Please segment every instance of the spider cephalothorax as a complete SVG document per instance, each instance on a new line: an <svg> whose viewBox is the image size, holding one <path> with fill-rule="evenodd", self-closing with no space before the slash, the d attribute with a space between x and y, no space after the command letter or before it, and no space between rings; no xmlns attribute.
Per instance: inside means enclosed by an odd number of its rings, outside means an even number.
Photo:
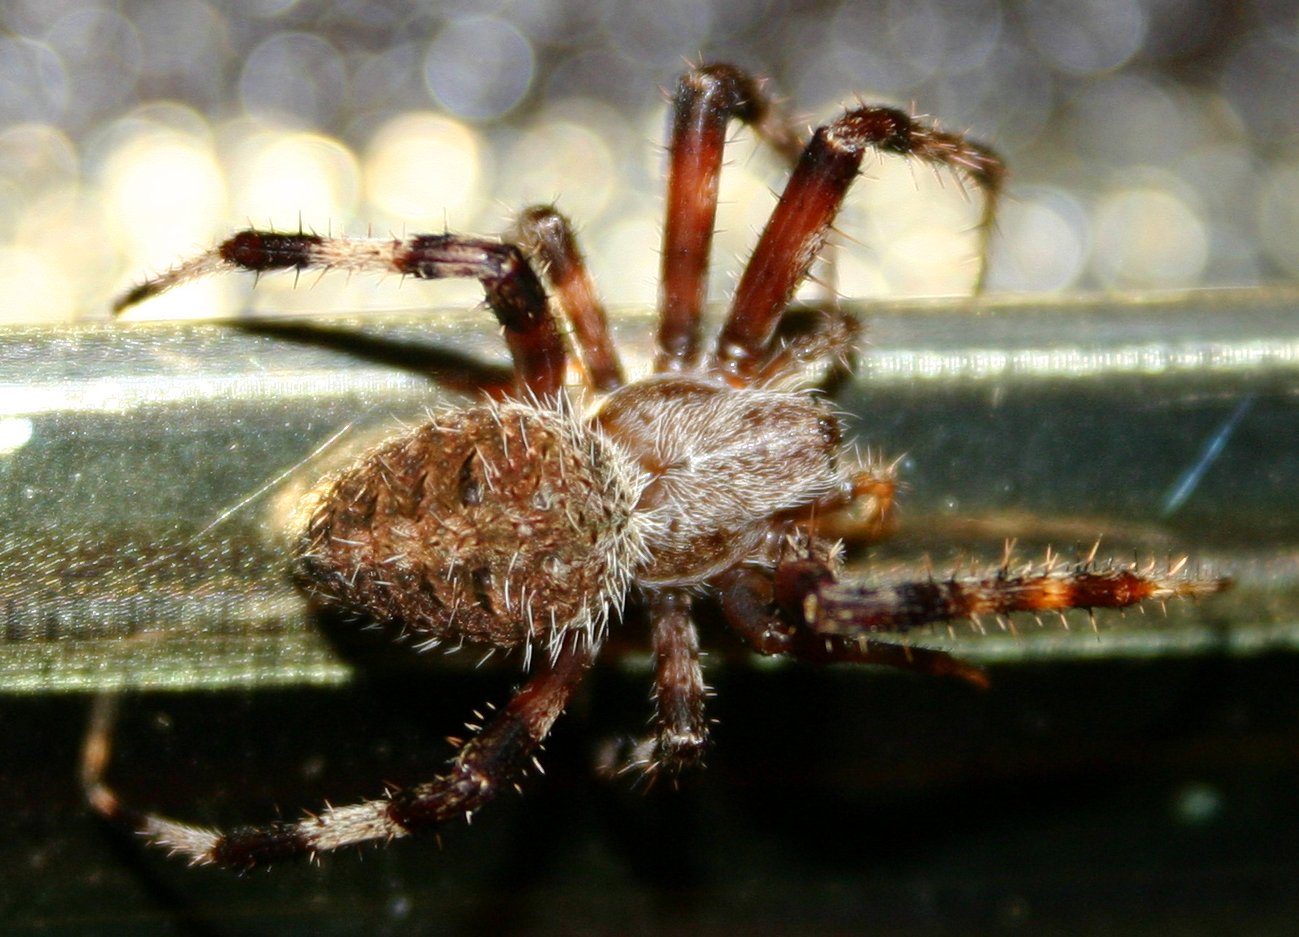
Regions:
<svg viewBox="0 0 1299 937"><path fill-rule="evenodd" d="M298 579L313 597L412 634L421 645L469 641L495 648L542 648L536 672L488 726L462 746L446 774L383 798L262 827L221 833L126 809L101 779L107 740L87 746L86 785L92 805L195 861L246 867L281 857L397 837L470 814L520 777L630 601L644 606L657 661L657 729L631 752L626 765L649 773L677 772L698 762L706 746L705 693L692 608L701 594L714 598L730 627L759 652L819 662L878 663L985 683L981 671L942 652L900 644L887 637L938 621L1050 609L1113 607L1221 589L1221 580L1091 561L1011 570L1006 563L984 575L871 584L841 581L837 545L819 533L819 519L852 508L876 529L893 496L892 472L885 464L862 464L844 448L839 418L813 392L817 375L851 360L857 324L838 310L822 312L800 330L788 328L787 308L824 244L837 211L868 149L896 153L954 171L985 198L981 232L987 234L1001 185L1003 165L989 149L888 108L862 106L817 130L806 143L774 114L756 81L730 65L692 69L678 83L671 125L656 373L628 383L570 228L553 206L523 212L513 243L444 233L383 241L249 230L127 293L119 310L192 278L224 270L337 269L479 279L514 360L517 382L510 399L448 411L382 445L318 487L309 500L297 558ZM725 131L732 118L745 122L794 165L788 184L741 277L715 347L704 353L700 330ZM569 324L583 386L565 387L568 356L555 313Z"/></svg>

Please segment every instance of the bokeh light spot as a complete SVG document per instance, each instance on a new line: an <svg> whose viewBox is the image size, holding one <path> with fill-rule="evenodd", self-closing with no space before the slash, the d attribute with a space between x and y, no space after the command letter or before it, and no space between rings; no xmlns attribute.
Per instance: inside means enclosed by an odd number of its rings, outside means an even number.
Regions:
<svg viewBox="0 0 1299 937"><path fill-rule="evenodd" d="M1168 188L1152 185L1125 187L1106 195L1097 209L1092 267L1101 285L1111 288L1167 288L1197 284L1202 274L1208 257L1208 236L1204 222L1194 208Z"/></svg>
<svg viewBox="0 0 1299 937"><path fill-rule="evenodd" d="M523 132L503 157L510 171L504 175L493 196L513 212L529 204L556 200L564 213L585 223L594 220L608 205L618 180L613 155L604 135L592 127L559 118L545 119Z"/></svg>
<svg viewBox="0 0 1299 937"><path fill-rule="evenodd" d="M332 44L313 34L286 32L271 36L254 49L244 64L239 85L241 98L246 112L271 125L297 127L324 127L335 122L346 99L346 73L339 53Z"/></svg>
<svg viewBox="0 0 1299 937"><path fill-rule="evenodd" d="M214 232L227 220L225 180L209 140L127 118L104 155L99 181L106 221L121 252L122 275L138 278L142 270L166 268L176 261L180 255L209 246ZM165 302L152 307L158 314L165 314Z"/></svg>
<svg viewBox="0 0 1299 937"><path fill-rule="evenodd" d="M331 222L352 218L356 211L360 187L360 169L352 152L332 137L310 133L260 133L243 142L232 165L232 213L235 217L251 219L257 224L292 230L301 225L313 230L327 230Z"/></svg>
<svg viewBox="0 0 1299 937"><path fill-rule="evenodd" d="M39 251L21 246L0 247L0 296L9 297L9 301L0 304L0 322L49 321L69 320L76 315L75 293L57 258L49 258Z"/></svg>
<svg viewBox="0 0 1299 937"><path fill-rule="evenodd" d="M71 83L62 58L46 44L23 38L0 38L0 124L26 121L57 122L63 117L71 95Z"/></svg>
<svg viewBox="0 0 1299 937"><path fill-rule="evenodd" d="M399 222L413 222L423 227L444 222L456 228L467 227L474 210L480 208L484 195L483 153L478 135L463 123L438 114L419 112L401 116L382 127L371 140L364 162L364 177L367 196L372 204Z"/></svg>
<svg viewBox="0 0 1299 937"><path fill-rule="evenodd" d="M1277 165L1269 171L1258 201L1258 235L1267 256L1281 267L1290 277L1299 277L1299 161Z"/></svg>
<svg viewBox="0 0 1299 937"><path fill-rule="evenodd" d="M498 118L515 107L527 92L534 78L535 60L531 44L513 25L492 17L473 17L452 23L442 30L429 46L424 65L425 78L429 89L438 102L455 115L471 120L488 120Z"/></svg>
<svg viewBox="0 0 1299 937"><path fill-rule="evenodd" d="M1061 71L1082 75L1095 74L1119 68L1141 49L1148 26L1148 15L1138 0L1045 0L1020 7L1028 38L1042 56Z"/></svg>
<svg viewBox="0 0 1299 937"><path fill-rule="evenodd" d="M988 285L991 290L1022 291L1040 291L1059 290L1075 285L1084 270L1088 253L1088 221L1084 207L1068 192L1052 188L1022 188L1015 191L1015 198L1005 201L999 214L991 255Z"/></svg>

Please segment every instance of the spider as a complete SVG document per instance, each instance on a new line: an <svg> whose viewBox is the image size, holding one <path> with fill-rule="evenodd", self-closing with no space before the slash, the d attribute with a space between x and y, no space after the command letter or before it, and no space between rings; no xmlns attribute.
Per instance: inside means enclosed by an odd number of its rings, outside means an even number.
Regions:
<svg viewBox="0 0 1299 937"><path fill-rule="evenodd" d="M1226 581L1117 563L1048 561L1012 571L1008 559L986 574L875 584L842 580L839 547L821 530L821 520L850 508L882 526L896 485L889 465L856 461L844 447L842 422L815 391L829 367L849 365L859 329L850 315L823 309L810 327L794 330L786 310L825 243L835 217L868 149L899 154L954 172L984 197L981 232L986 239L1003 181L1003 163L990 149L890 108L861 105L815 131L806 143L779 118L757 80L733 66L717 64L691 69L678 81L672 105L657 358L652 376L628 382L569 222L550 205L524 211L513 243L448 233L384 240L247 230L123 295L116 312L190 279L229 270L333 269L480 280L514 362L515 387L503 397L436 414L422 426L389 440L322 484L309 499L296 556L296 577L311 599L401 629L426 647L449 641L539 653L531 676L489 723L461 746L444 775L380 798L262 826L216 831L129 809L103 781L107 739L92 734L83 777L93 808L191 861L245 868L369 841L395 839L475 813L502 790L516 787L630 601L645 610L656 657L656 728L627 752L624 767L670 777L699 764L708 746L704 680L692 608L706 595L718 605L728 626L759 653L822 663L882 664L987 685L982 671L941 651L906 645L897 636L932 623L1026 611L1113 607L1217 591ZM793 165L791 177L745 268L714 347L703 349L701 322L725 137L731 120L743 121ZM552 302L570 328L583 386L565 386L568 354Z"/></svg>

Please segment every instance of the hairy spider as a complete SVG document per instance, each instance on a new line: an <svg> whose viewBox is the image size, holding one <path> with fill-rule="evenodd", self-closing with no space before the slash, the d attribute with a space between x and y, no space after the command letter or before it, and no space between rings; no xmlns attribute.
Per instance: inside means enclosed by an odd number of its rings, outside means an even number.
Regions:
<svg viewBox="0 0 1299 937"><path fill-rule="evenodd" d="M847 364L859 329L850 317L831 310L802 332L784 328L787 307L820 251L867 149L896 153L953 171L981 191L985 237L1002 184L1003 164L990 149L891 109L862 105L817 130L806 144L774 112L758 83L734 66L716 65L689 70L676 86L671 123L657 358L654 375L628 383L568 221L550 206L524 211L513 243L446 233L382 241L248 230L128 292L116 305L117 312L192 278L229 270L329 269L479 279L514 360L517 384L508 398L448 411L385 443L321 485L310 500L296 558L298 579L310 597L400 628L428 647L445 641L541 651L534 674L485 728L463 744L445 774L382 798L262 826L220 832L128 809L102 781L107 738L92 736L85 767L87 794L96 809L194 861L242 868L367 841L397 838L475 812L502 790L516 785L597 655L626 601L640 603L649 615L656 658L657 729L632 749L626 765L651 773L675 773L699 763L708 743L705 694L692 606L701 594L715 597L729 626L761 654L896 666L985 685L983 672L940 651L908 646L891 637L926 624L987 614L1112 607L1216 591L1225 581L1121 564L1053 562L1012 571L1007 560L986 574L871 585L840 580L839 548L818 530L818 519L850 507L878 523L890 507L894 484L889 466L857 463L844 450L840 420L812 391L827 364ZM731 119L743 121L793 164L792 174L739 282L715 347L702 350L700 328L725 135ZM571 329L584 388L565 387L567 352L541 276Z"/></svg>

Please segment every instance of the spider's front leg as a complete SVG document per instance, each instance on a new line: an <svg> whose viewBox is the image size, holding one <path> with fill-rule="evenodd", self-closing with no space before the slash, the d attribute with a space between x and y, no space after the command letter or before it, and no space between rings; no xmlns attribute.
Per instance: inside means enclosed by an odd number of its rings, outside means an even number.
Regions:
<svg viewBox="0 0 1299 937"><path fill-rule="evenodd" d="M343 270L353 272L398 273L423 279L472 278L482 283L488 304L500 323L516 367L518 387L539 398L556 395L563 384L566 358L565 348L540 281L521 250L513 244L452 234L418 235L403 239L335 238L306 233L288 233L250 229L236 234L212 249L136 286L114 302L114 314L190 280L226 271L243 270L259 273L280 270Z"/></svg>
<svg viewBox="0 0 1299 937"><path fill-rule="evenodd" d="M792 164L801 150L801 141L789 124L782 120L756 79L732 65L712 64L690 70L680 78L673 99L671 127L669 133L666 215L663 238L657 371L682 371L695 365L700 345L700 322L706 298L708 267L716 221L719 181L727 128L733 118L745 123Z"/></svg>
<svg viewBox="0 0 1299 937"><path fill-rule="evenodd" d="M299 820L219 831L190 825L125 806L103 779L110 749L111 719L102 708L92 722L83 755L82 780L89 803L104 817L134 829L155 844L189 858L194 864L214 864L243 869L365 842L399 838L474 813L507 787L515 787L591 664L597 650L583 633L571 632L552 661L547 661L482 732L461 747L448 772L430 781L391 793L388 797L342 807L328 806L319 813Z"/></svg>
<svg viewBox="0 0 1299 937"><path fill-rule="evenodd" d="M875 586L855 581L838 581L819 563L804 560L785 563L775 573L776 600L787 615L797 616L818 634L856 636L880 632L904 632L932 624L969 618L977 624L982 614L1002 618L1018 612L1036 613L1129 608L1150 600L1161 602L1178 598L1197 598L1229 588L1229 579L1186 573L1184 560L1160 571L1152 564L1142 567L1132 563L1098 562L1092 556L1078 563L1065 563L1052 553L1044 563L1012 568L1009 557L993 570L982 575L956 575Z"/></svg>
<svg viewBox="0 0 1299 937"><path fill-rule="evenodd" d="M556 299L573 331L578 360L591 387L600 392L611 392L626 383L622 367L609 330L607 315L595 289L570 221L551 205L531 206L519 215L516 231L520 245L538 260Z"/></svg>
<svg viewBox="0 0 1299 937"><path fill-rule="evenodd" d="M772 336L800 284L823 249L834 220L869 148L900 155L954 171L974 184L985 198L980 225L980 270L975 288L981 284L986 247L1004 177L1004 165L993 151L956 134L944 132L891 108L868 106L853 110L816 131L803 153L741 277L711 365L737 383L751 383L767 357Z"/></svg>

